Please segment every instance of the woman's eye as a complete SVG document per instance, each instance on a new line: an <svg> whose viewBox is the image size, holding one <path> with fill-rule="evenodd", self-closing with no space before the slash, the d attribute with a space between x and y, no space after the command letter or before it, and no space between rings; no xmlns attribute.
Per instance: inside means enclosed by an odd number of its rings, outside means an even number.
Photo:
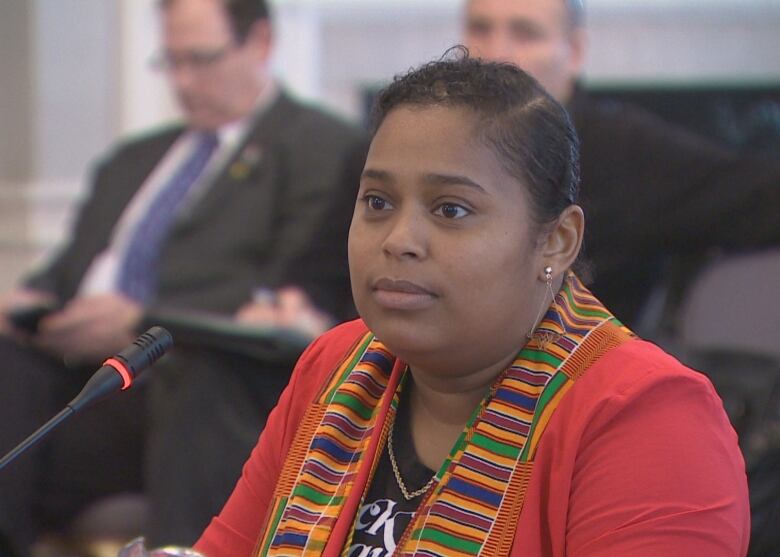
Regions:
<svg viewBox="0 0 780 557"><path fill-rule="evenodd" d="M443 203L434 210L434 214L439 215L447 219L456 219L463 218L472 212L460 205L452 203Z"/></svg>
<svg viewBox="0 0 780 557"><path fill-rule="evenodd" d="M366 195L364 198L367 204L368 208L374 211L383 211L392 208L391 204L383 198L375 195Z"/></svg>

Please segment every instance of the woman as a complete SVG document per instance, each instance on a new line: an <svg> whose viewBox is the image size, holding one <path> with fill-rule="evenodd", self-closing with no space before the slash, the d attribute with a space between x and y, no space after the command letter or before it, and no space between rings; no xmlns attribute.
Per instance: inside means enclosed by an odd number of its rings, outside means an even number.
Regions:
<svg viewBox="0 0 780 557"><path fill-rule="evenodd" d="M578 143L564 110L529 77L514 66L484 63L464 57L432 63L395 80L378 98L378 126L369 151L350 233L349 254L354 299L362 319L337 327L316 340L303 355L228 503L195 547L209 557L264 555L378 556L383 555L681 555L732 556L746 553L749 520L744 469L735 435L709 382L655 347L635 338L585 289L571 270L583 241L584 217L576 203Z"/></svg>

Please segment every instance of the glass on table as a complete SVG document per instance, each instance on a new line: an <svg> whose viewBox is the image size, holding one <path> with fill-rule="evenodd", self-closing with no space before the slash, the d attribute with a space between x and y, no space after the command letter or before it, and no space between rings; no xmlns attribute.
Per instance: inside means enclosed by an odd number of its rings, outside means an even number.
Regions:
<svg viewBox="0 0 780 557"><path fill-rule="evenodd" d="M200 553L191 548L171 546L167 546L150 550L145 547L145 539L142 537L138 537L122 548L117 557L205 557Z"/></svg>

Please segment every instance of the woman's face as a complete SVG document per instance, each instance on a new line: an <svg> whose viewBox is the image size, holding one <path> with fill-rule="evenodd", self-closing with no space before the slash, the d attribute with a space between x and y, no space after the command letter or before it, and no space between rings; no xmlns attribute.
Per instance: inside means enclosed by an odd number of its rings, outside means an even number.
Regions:
<svg viewBox="0 0 780 557"><path fill-rule="evenodd" d="M545 298L545 285L540 279L544 267L524 186L506 172L490 149L475 139L476 117L466 109L441 107L401 107L388 114L371 143L349 235L349 258L353 293L358 311L371 329L394 353L412 365L450 376L467 375L509 359L523 344Z"/></svg>

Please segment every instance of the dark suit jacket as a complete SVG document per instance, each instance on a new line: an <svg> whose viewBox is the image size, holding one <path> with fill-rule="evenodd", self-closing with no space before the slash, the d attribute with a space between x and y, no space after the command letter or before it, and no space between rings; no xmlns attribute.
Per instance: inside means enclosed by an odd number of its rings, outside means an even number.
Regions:
<svg viewBox="0 0 780 557"><path fill-rule="evenodd" d="M161 253L158 295L147 307L150 314L178 309L230 314L249 300L253 289L294 284L302 286L320 308L344 318L351 306L346 248L347 235L365 155L366 142L361 133L323 112L308 108L282 94L256 121L224 171L177 219ZM139 410L126 412L127 424L112 423L117 435L100 441L101 455L123 454L112 445L145 446L145 491L151 502L149 538L158 544L191 543L228 496L244 462L291 371L291 362L260 361L237 352L190 342L175 333L177 348L157 365ZM184 129L170 128L121 145L96 167L92 191L80 210L70 242L45 268L28 279L28 286L52 292L64 302L75 295L90 263L109 243L113 228L133 196ZM61 455L73 455L85 481L78 488L85 498L93 497L94 465L114 471L120 490L134 489L132 483L120 479L138 475L142 456L140 449L116 464L106 464L106 457L83 458L86 449L73 449L63 441ZM90 422L70 436L78 441L91 439ZM71 486L73 478L53 476L54 485ZM93 420L107 421L98 408L87 414ZM68 475L73 471L67 466L58 466ZM148 433L142 428L145 418L149 425Z"/></svg>
<svg viewBox="0 0 780 557"><path fill-rule="evenodd" d="M632 326L650 291L662 274L662 263L671 256L686 258L699 256L714 248L735 250L780 243L780 219L776 216L780 201L780 165L777 161L752 157L713 143L631 105L594 99L578 90L569 108L580 139L581 181L580 200L586 218L584 251L594 268L592 290L618 318Z"/></svg>
<svg viewBox="0 0 780 557"><path fill-rule="evenodd" d="M341 316L350 299L346 254L346 237L365 153L365 141L361 134L333 117L307 107L283 94L259 116L224 171L188 211L179 215L161 254L158 296L150 305L231 313L250 298L253 289L260 286L275 287L293 283L303 286L322 308ZM92 192L79 212L72 238L56 258L27 281L28 286L55 293L63 302L74 296L90 263L109 243L112 230L130 200L184 129L176 126L121 145L96 168Z"/></svg>

